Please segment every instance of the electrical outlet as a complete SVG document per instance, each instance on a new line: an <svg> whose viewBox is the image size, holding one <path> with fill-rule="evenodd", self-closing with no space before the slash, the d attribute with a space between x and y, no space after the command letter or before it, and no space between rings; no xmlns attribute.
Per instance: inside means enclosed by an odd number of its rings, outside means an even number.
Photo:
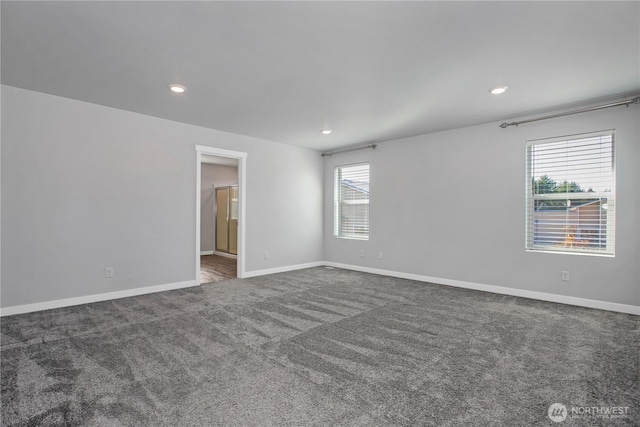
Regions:
<svg viewBox="0 0 640 427"><path fill-rule="evenodd" d="M270 252L266 251L264 253L264 258L265 260L269 259L269 253Z"/></svg>
<svg viewBox="0 0 640 427"><path fill-rule="evenodd" d="M570 272L568 271L562 271L561 274L561 280L565 282L569 282L570 280Z"/></svg>
<svg viewBox="0 0 640 427"><path fill-rule="evenodd" d="M383 251L379 251L378 257L381 261L383 258Z"/></svg>
<svg viewBox="0 0 640 427"><path fill-rule="evenodd" d="M114 276L114 268L112 267L106 267L105 270L105 278L113 278Z"/></svg>
<svg viewBox="0 0 640 427"><path fill-rule="evenodd" d="M365 250L363 249L361 250L360 251L360 257L364 257L365 255Z"/></svg>

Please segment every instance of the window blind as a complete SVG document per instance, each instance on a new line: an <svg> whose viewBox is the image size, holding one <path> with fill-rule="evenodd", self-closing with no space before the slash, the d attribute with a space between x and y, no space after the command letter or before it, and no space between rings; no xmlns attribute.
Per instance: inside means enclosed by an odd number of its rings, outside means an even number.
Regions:
<svg viewBox="0 0 640 427"><path fill-rule="evenodd" d="M359 239L368 239L369 235L369 189L370 185L369 172L369 164L362 164L336 167L334 173L334 236L341 237Z"/></svg>
<svg viewBox="0 0 640 427"><path fill-rule="evenodd" d="M534 250L614 255L615 239L615 198L614 131L607 131L577 136L531 141L527 142L527 210L526 231L527 249Z"/></svg>

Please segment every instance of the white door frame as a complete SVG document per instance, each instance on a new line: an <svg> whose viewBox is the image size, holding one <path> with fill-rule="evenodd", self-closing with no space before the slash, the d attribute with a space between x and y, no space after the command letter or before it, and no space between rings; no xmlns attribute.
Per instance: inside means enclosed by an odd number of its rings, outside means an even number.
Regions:
<svg viewBox="0 0 640 427"><path fill-rule="evenodd" d="M237 278L243 278L245 274L245 238L246 216L246 165L247 153L205 146L197 145L195 147L197 153L196 194L196 238L195 257L196 261L195 272L195 279L198 285L200 284L200 256L201 208L201 175L202 155L208 155L236 159L238 160L238 241L237 268Z"/></svg>

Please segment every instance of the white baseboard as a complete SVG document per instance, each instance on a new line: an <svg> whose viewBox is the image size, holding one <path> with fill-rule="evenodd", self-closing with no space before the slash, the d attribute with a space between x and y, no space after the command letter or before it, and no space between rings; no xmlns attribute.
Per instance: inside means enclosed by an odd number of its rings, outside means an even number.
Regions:
<svg viewBox="0 0 640 427"><path fill-rule="evenodd" d="M208 251L201 251L200 254L201 256L212 255L216 255L225 257L230 258L237 259L237 255L224 252L215 251L211 250L206 250Z"/></svg>
<svg viewBox="0 0 640 427"><path fill-rule="evenodd" d="M331 262L325 262L324 265L332 267L364 272L381 275L425 282L494 293L545 301L618 312L640 316L640 306L629 305L610 302L587 299L546 293L477 283L432 277L414 274L372 268Z"/></svg>
<svg viewBox="0 0 640 427"><path fill-rule="evenodd" d="M64 307L129 297L191 287L200 285L194 280L153 286L152 286L112 292L58 300L8 307L0 309L0 316L7 316Z"/></svg>
<svg viewBox="0 0 640 427"><path fill-rule="evenodd" d="M260 276L279 273L292 271L315 267L323 266L327 264L326 262L322 261L293 265L253 271L245 272L242 278L247 278Z"/></svg>
<svg viewBox="0 0 640 427"><path fill-rule="evenodd" d="M224 252L215 251L211 253L213 254L229 258L237 259L237 255Z"/></svg>
<svg viewBox="0 0 640 427"><path fill-rule="evenodd" d="M243 278L249 278L322 266L326 266L393 277L475 290L565 304L611 311L640 316L640 306L629 305L533 291L448 279L366 267L325 261L314 262L245 272ZM190 287L199 286L196 280L187 281L106 293L10 307L0 309L0 316L6 316L103 301Z"/></svg>

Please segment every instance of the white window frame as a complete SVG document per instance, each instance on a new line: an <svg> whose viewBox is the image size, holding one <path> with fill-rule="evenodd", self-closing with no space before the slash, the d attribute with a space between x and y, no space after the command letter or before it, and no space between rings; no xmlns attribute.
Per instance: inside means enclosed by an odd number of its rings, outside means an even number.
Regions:
<svg viewBox="0 0 640 427"><path fill-rule="evenodd" d="M526 213L525 236L526 251L537 252L571 254L581 254L585 255L614 257L615 253L616 191L616 169L615 130L605 130L596 132L527 141L526 148ZM534 194L532 184L535 177L532 161L532 147L550 143L567 142L577 142L592 138L602 137L603 136L611 136L611 172L612 176L611 191L604 192L600 191L588 192ZM535 233L535 215L534 208L536 200L570 200L573 199L592 199L596 200L606 199L607 218L606 223L606 247L594 249L587 245L573 244L573 240L557 245L544 245L536 244ZM565 178L568 182L577 181L569 176Z"/></svg>
<svg viewBox="0 0 640 427"><path fill-rule="evenodd" d="M370 232L370 191L366 199L358 200L343 200L342 187L342 170L355 167L368 166L368 171L369 187L370 189L370 162L358 163L334 166L334 229L333 234L335 238L362 240L369 240ZM366 223L366 234L358 233L351 233L344 230L342 209L344 204L366 204L367 207L365 219Z"/></svg>

